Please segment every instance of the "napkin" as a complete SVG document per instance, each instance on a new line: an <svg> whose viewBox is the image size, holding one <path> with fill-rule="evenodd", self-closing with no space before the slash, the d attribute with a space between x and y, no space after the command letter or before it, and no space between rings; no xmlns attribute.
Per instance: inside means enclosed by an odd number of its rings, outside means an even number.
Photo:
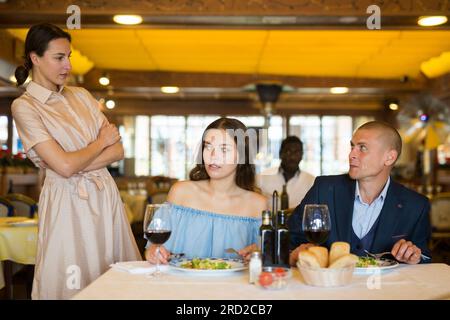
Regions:
<svg viewBox="0 0 450 320"><path fill-rule="evenodd" d="M142 274L151 273L155 271L156 271L156 265L150 264L149 262L145 261L129 261L125 262L118 262L114 264L111 264L110 267L119 270L128 272L132 274ZM160 271L166 271L169 267L166 265L159 265Z"/></svg>

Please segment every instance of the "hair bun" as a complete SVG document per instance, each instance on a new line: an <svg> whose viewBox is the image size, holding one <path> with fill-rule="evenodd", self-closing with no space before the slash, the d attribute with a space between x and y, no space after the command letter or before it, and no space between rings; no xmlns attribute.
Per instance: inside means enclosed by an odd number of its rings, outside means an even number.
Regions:
<svg viewBox="0 0 450 320"><path fill-rule="evenodd" d="M29 73L29 71L24 65L17 67L15 71L15 77L17 81L17 86L19 86L23 84L25 82L28 77Z"/></svg>

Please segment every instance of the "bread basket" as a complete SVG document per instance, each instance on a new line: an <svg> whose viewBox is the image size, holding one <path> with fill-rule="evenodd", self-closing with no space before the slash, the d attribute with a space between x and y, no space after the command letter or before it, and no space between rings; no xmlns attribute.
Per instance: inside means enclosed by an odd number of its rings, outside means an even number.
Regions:
<svg viewBox="0 0 450 320"><path fill-rule="evenodd" d="M301 265L297 262L297 266L303 278L305 283L312 286L325 287L329 287L344 286L350 283L352 279L355 266L354 265L342 268L313 268Z"/></svg>

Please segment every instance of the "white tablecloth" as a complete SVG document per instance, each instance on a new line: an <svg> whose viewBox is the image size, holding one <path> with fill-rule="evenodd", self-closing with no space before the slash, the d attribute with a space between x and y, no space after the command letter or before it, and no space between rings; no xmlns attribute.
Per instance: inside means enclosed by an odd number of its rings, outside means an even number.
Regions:
<svg viewBox="0 0 450 320"><path fill-rule="evenodd" d="M297 269L293 269L293 276L290 280L288 287L282 290L268 290L255 285L248 284L248 272L241 272L225 276L206 276L190 275L177 271L170 271L162 279L148 278L144 275L131 274L127 272L111 269L104 274L75 296L74 299L125 299L198 300L230 300L243 299L247 300L276 299L387 299L450 299L450 267L445 264L424 264L422 265L402 265L397 268L381 273L380 289L369 289L367 283L369 279L369 287L376 287L374 280L367 275L354 275L351 284L344 287L328 288L312 287L306 285Z"/></svg>

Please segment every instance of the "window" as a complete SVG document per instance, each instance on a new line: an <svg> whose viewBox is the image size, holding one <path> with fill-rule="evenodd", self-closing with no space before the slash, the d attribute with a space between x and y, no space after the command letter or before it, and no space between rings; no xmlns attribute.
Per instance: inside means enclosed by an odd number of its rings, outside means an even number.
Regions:
<svg viewBox="0 0 450 320"><path fill-rule="evenodd" d="M8 117L6 116L0 116L0 137L1 149L6 150L4 149L8 149L7 140L8 142Z"/></svg>
<svg viewBox="0 0 450 320"><path fill-rule="evenodd" d="M15 123L14 119L13 121L13 127L12 146L12 153L13 155L18 153L21 152L22 152L23 154L24 150L21 139L19 138Z"/></svg>
<svg viewBox="0 0 450 320"><path fill-rule="evenodd" d="M134 150L136 150L135 155L135 174L138 176L146 176L150 174L149 166L150 152L150 137L149 130L150 118L147 116L137 116L136 118L135 133L136 131Z"/></svg>
<svg viewBox="0 0 450 320"><path fill-rule="evenodd" d="M303 159L300 166L302 170L309 172L314 175L328 175L344 173L348 171L348 154L350 150L349 146L353 130L353 122L361 123L372 120L366 117L356 120L349 116L294 116L290 118L290 134L300 137L303 143L304 152Z"/></svg>
<svg viewBox="0 0 450 320"><path fill-rule="evenodd" d="M300 165L301 169L306 171L316 176L321 174L321 170L320 166L321 162L321 118L318 116L294 116L289 119L290 126L290 130L289 134L297 136L303 141L303 159Z"/></svg>
<svg viewBox="0 0 450 320"><path fill-rule="evenodd" d="M188 178L189 173L195 164L195 158L201 146L201 137L206 127L220 116L135 116L124 117L124 122L119 129L121 133L125 151L125 175L161 175L184 179ZM350 149L349 144L354 128L373 119L369 117L331 116L313 116L293 116L288 119L290 128L289 135L297 135L303 142L304 155L300 165L301 169L316 175L345 173L348 169L348 153ZM260 140L258 153L254 159L257 173L280 164L279 153L282 139L285 138L285 122L282 116L272 116L267 130L257 132L260 139L260 132L268 135L268 146L262 146ZM249 128L260 130L265 128L265 118L261 116L228 116L240 120Z"/></svg>
<svg viewBox="0 0 450 320"><path fill-rule="evenodd" d="M219 116L187 116L186 137L186 170L185 168L187 178L191 169L196 165L195 161L199 151L201 147L201 141L203 133L207 126L211 123L219 118Z"/></svg>
<svg viewBox="0 0 450 320"><path fill-rule="evenodd" d="M320 174L327 175L336 174L348 172L348 155L350 151L350 142L352 135L352 118L349 116L324 116L322 119L322 173Z"/></svg>
<svg viewBox="0 0 450 320"><path fill-rule="evenodd" d="M186 139L185 132L186 134L185 125L186 121L185 117L179 116L152 116L150 121L151 125L151 176L161 175L178 178L179 179L184 179L186 175L186 150L185 145ZM141 150L141 145L140 147L135 150ZM146 138L150 141L149 137Z"/></svg>

